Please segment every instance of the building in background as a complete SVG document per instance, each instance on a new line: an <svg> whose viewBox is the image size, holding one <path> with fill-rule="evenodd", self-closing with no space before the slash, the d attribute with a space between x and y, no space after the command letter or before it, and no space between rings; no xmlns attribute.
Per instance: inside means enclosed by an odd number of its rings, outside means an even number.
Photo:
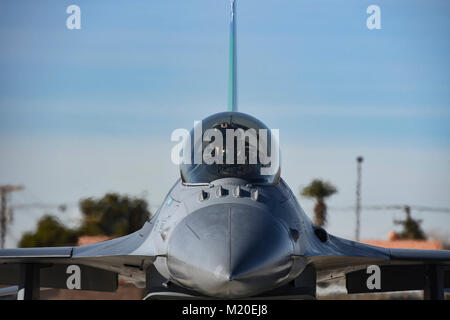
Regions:
<svg viewBox="0 0 450 320"><path fill-rule="evenodd" d="M388 236L388 240L362 240L361 242L371 245L387 248L394 248L415 249L436 250L440 250L444 249L443 245L441 240L423 240L401 239L398 238L398 234L392 231Z"/></svg>

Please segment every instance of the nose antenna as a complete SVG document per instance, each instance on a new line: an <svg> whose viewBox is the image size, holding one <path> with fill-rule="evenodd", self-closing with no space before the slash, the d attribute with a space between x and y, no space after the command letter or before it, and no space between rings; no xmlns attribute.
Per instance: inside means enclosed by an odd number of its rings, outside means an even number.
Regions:
<svg viewBox="0 0 450 320"><path fill-rule="evenodd" d="M231 9L230 32L229 62L229 84L228 107L228 111L237 112L237 70L236 37L236 0L230 0Z"/></svg>

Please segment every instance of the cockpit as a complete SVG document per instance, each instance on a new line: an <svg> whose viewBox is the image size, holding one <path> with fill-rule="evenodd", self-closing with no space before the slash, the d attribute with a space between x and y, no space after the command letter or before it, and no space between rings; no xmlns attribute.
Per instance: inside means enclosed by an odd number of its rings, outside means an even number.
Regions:
<svg viewBox="0 0 450 320"><path fill-rule="evenodd" d="M183 183L209 183L220 178L241 178L253 184L278 184L280 173L280 159L278 135L278 130L271 130L259 120L247 114L236 112L224 112L212 115L202 121L197 123L185 139L182 154L182 160L180 168Z"/></svg>

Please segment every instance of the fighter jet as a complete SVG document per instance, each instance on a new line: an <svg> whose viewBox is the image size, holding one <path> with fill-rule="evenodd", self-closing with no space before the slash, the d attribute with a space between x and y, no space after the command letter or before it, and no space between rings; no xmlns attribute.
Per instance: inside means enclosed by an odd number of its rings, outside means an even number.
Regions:
<svg viewBox="0 0 450 320"><path fill-rule="evenodd" d="M13 285L0 291L4 294L17 293L18 299L38 299L40 288L64 288L74 290L116 291L119 276L147 289L146 299L239 299L244 298L267 299L315 299L317 282L345 277L348 293L424 290L426 299L444 299L444 287L450 287L450 251L438 250L387 249L339 238L312 223L281 176L279 145L276 133L254 117L237 111L236 34L236 2L231 0L229 84L228 111L209 116L193 128L183 143L180 177L171 188L157 212L138 231L126 236L85 246L6 249L0 250L0 284Z"/></svg>

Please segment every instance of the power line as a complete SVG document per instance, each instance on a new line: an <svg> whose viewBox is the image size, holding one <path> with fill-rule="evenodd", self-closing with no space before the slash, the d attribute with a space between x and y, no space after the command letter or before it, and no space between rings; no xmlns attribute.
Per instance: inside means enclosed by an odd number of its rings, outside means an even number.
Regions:
<svg viewBox="0 0 450 320"><path fill-rule="evenodd" d="M65 212L68 207L72 207L78 204L49 204L37 202L33 203L25 203L12 205L8 206L7 201L7 195L12 192L22 190L25 188L22 186L2 185L4 186L0 186L1 200L0 223L1 236L0 245L1 248L4 248L6 235L8 232L8 225L13 222L13 215L15 210L52 210L57 209L61 212Z"/></svg>
<svg viewBox="0 0 450 320"><path fill-rule="evenodd" d="M403 211L406 215L408 220L411 216L411 211L413 210L421 212L442 213L450 213L450 208L440 207L434 207L418 205L399 205L393 204L395 205L375 205L363 206L359 208L360 210L375 211L391 211L395 210L395 211L399 210ZM339 211L354 211L356 207L350 206L344 206L342 207L329 207L330 210ZM399 221L394 220L394 223L399 223Z"/></svg>
<svg viewBox="0 0 450 320"><path fill-rule="evenodd" d="M58 209L59 211L64 212L66 211L68 207L75 207L79 204L73 203L49 204L45 203L44 203L22 203L24 204L20 204L12 205L11 208L15 210L29 210L33 209L48 210Z"/></svg>
<svg viewBox="0 0 450 320"><path fill-rule="evenodd" d="M450 213L450 208L440 207L434 207L418 205L370 205L366 206L361 206L361 209L371 211L371 210L376 211L382 210L386 211L395 210L401 210L405 211L407 207L415 211L425 212L446 213ZM331 210L340 211L351 211L355 210L355 206L333 206L328 208Z"/></svg>

